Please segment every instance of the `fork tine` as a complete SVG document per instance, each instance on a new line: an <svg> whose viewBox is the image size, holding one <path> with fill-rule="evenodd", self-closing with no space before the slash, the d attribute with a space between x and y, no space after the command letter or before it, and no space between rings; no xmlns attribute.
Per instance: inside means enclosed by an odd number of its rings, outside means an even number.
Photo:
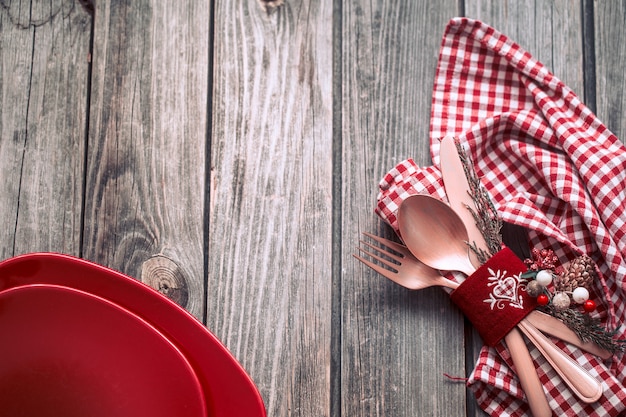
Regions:
<svg viewBox="0 0 626 417"><path fill-rule="evenodd" d="M364 235L377 242L392 249L393 250L404 255L405 255L409 252L407 247L398 243L372 234L367 232L363 232Z"/></svg>
<svg viewBox="0 0 626 417"><path fill-rule="evenodd" d="M412 290L418 290L433 286L442 286L450 289L454 289L458 287L457 283L442 276L440 272L428 266L420 261L410 252L406 246L366 232L362 232L365 235L382 246L379 246L362 240L358 241L367 248L358 247L358 250L372 259L370 260L362 257L356 254L352 254L358 260L378 273L402 286Z"/></svg>
<svg viewBox="0 0 626 417"><path fill-rule="evenodd" d="M374 245L368 242L362 240L358 241L362 244L367 246L375 251L380 253L393 259L399 263L401 263L404 257L405 256L399 256L379 246ZM366 252L367 254L380 260L384 260L378 257L377 257L372 253ZM358 249L364 252L365 252L365 250L361 248Z"/></svg>
<svg viewBox="0 0 626 417"><path fill-rule="evenodd" d="M364 264L385 277L394 280L396 273L370 261L356 254L353 254L353 256Z"/></svg>
<svg viewBox="0 0 626 417"><path fill-rule="evenodd" d="M358 247L359 251L368 256L374 259L391 268L397 273L398 268L400 265L382 257L373 252L368 251L364 248ZM389 255L395 259L399 261L401 260L394 255L383 251L382 254ZM369 245L365 242L361 242L366 245L370 246L377 250L380 249L373 246Z"/></svg>

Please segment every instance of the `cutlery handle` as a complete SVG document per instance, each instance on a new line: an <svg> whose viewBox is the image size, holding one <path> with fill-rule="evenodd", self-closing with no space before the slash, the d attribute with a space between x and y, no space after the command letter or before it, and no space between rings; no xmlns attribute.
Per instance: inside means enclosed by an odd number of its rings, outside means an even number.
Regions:
<svg viewBox="0 0 626 417"><path fill-rule="evenodd" d="M586 403L592 403L598 400L602 394L603 390L601 382L594 378L576 362L562 351L550 340L546 337L524 318L518 325L518 326L530 340L534 344L563 380L577 396L581 400Z"/></svg>
<svg viewBox="0 0 626 417"><path fill-rule="evenodd" d="M517 374L531 410L531 414L535 417L552 417L552 411L549 405L541 383L538 377L532 358L520 333L517 328L513 328L505 337L505 342L510 353Z"/></svg>

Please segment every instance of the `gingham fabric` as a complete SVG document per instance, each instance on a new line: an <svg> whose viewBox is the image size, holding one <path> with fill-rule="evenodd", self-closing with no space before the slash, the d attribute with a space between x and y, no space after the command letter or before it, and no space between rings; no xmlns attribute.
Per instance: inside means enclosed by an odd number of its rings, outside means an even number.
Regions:
<svg viewBox="0 0 626 417"><path fill-rule="evenodd" d="M439 140L447 135L457 136L472 159L475 168L504 221L527 227L531 247L553 249L563 263L582 253L587 253L596 261L601 276L593 285L590 296L599 305L593 315L600 318L610 329L618 328L618 338L626 338L625 320L626 232L626 149L568 87L518 45L494 29L478 21L458 17L450 21L443 36L433 93L430 133L432 166L419 167L410 159L401 162L382 179L376 212L397 231L396 214L400 202L410 194L427 193L442 199L446 199L439 169ZM624 354L618 354L606 362L554 338L557 344L593 375L603 379L604 393L598 402L589 405L580 402L534 347L527 343L555 416L595 416L600 417L626 415L626 402ZM482 409L492 416L529 416L529 409L504 343L500 343L493 348L483 347L468 383Z"/></svg>

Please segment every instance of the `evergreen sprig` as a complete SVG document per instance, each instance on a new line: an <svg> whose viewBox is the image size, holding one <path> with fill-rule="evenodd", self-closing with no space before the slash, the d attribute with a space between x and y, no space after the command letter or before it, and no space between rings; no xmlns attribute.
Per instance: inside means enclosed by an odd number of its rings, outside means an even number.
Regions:
<svg viewBox="0 0 626 417"><path fill-rule="evenodd" d="M602 325L600 320L592 317L577 310L571 309L566 309L560 310L551 305L540 308L545 312L561 320L584 342L592 342L611 353L622 352L626 351L626 339L614 339L615 335L618 334L618 329L612 330L608 330Z"/></svg>
<svg viewBox="0 0 626 417"><path fill-rule="evenodd" d="M477 226L485 240L487 245L488 251L478 248L475 242L468 242L469 247L476 255L481 264L485 263L489 258L501 250L502 244L501 230L502 226L502 222L490 197L480 180L475 171L471 160L458 140L455 139L456 148L463 166L470 190L468 191L474 203L476 210L471 207L465 206L471 213Z"/></svg>
<svg viewBox="0 0 626 417"><path fill-rule="evenodd" d="M476 173L471 160L458 140L455 139L456 148L463 166L470 190L468 191L474 203L476 209L466 205L487 244L487 251L477 246L476 242L467 242L470 248L476 255L480 263L484 264L489 258L499 252L502 246L502 239L501 234L502 222L492 201ZM613 353L626 351L626 339L614 339L619 330L608 330L602 325L601 321L572 308L558 309L550 304L540 308L545 312L562 321L584 342L592 342L604 349ZM538 271L530 270L521 276L527 279L533 279Z"/></svg>

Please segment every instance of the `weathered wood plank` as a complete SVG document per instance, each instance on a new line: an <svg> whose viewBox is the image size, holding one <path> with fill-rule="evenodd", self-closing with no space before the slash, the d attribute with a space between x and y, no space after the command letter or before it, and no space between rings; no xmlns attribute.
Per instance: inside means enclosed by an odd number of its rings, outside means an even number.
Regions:
<svg viewBox="0 0 626 417"><path fill-rule="evenodd" d="M390 229L382 225L374 213L378 183L384 174L402 160L411 157L420 165L430 165L429 138L430 102L441 37L448 20L458 14L456 1L434 2L373 2L354 0L342 3L342 111L343 165L342 190L342 255L343 269L341 292L343 318L341 332L341 416L465 416L466 396L464 384L449 381L443 374L465 376L464 329L463 318L442 291L436 288L411 292L383 278L352 258L360 234L363 230L390 236Z"/></svg>
<svg viewBox="0 0 626 417"><path fill-rule="evenodd" d="M595 48L596 58L595 62L597 115L622 142L626 142L626 97L623 93L626 89L626 71L623 64L626 59L626 7L626 1L599 2L594 2L595 9L594 13L595 19Z"/></svg>
<svg viewBox="0 0 626 417"><path fill-rule="evenodd" d="M332 122L332 1L285 2L283 6L265 11L253 0L215 2L215 58L211 157L210 248L207 318L208 326L239 359L258 385L270 416L329 416L331 310Z"/></svg>
<svg viewBox="0 0 626 417"><path fill-rule="evenodd" d="M81 217L88 75L88 60L91 24L91 17L74 1L58 1L45 2L12 2L0 5L0 88L1 94L0 115L0 194L2 198L0 205L0 260L25 252L54 251L79 255Z"/></svg>
<svg viewBox="0 0 626 417"><path fill-rule="evenodd" d="M529 52L578 94L584 100L583 50L583 39L582 20L580 4L565 0L558 0L546 2L522 1L509 0L505 1L492 0L488 1L465 0L465 16L480 20L490 25L506 35ZM476 357L482 346L482 341L475 336L473 346L473 351L470 356ZM480 409L474 408L471 412L479 415L486 415Z"/></svg>
<svg viewBox="0 0 626 417"><path fill-rule="evenodd" d="M207 1L166 2L146 0L133 2L103 1L96 2L86 198L84 244L84 257L140 278L142 264L156 253L166 256L180 268L187 284L189 302L185 307L199 319L204 313L205 274L204 267L204 217L208 81L208 45L211 17Z"/></svg>

